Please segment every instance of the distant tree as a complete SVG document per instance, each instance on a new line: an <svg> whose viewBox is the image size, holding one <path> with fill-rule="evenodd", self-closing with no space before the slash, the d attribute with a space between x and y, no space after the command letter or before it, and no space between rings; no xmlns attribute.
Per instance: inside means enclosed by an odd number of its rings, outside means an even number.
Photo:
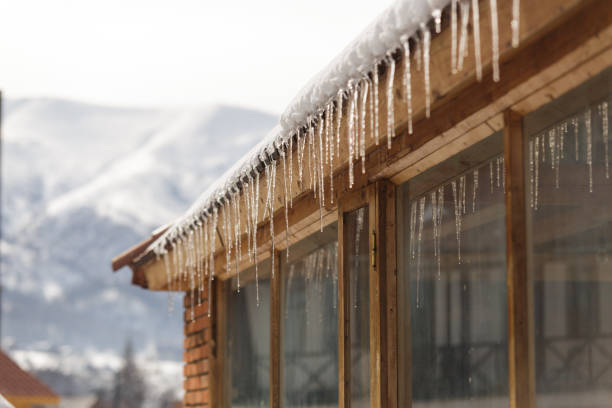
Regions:
<svg viewBox="0 0 612 408"><path fill-rule="evenodd" d="M171 389L167 389L159 398L158 408L174 408L182 406L182 405L177 397L175 390Z"/></svg>
<svg viewBox="0 0 612 408"><path fill-rule="evenodd" d="M146 394L146 384L135 362L132 344L128 339L126 345L124 355L124 365L116 375L113 393L113 401L112 408L141 408L145 402Z"/></svg>

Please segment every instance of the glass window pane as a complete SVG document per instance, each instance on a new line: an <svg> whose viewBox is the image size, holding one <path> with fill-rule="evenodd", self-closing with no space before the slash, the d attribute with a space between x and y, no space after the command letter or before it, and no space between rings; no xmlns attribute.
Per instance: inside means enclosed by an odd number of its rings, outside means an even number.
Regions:
<svg viewBox="0 0 612 408"><path fill-rule="evenodd" d="M281 326L282 331L281 362L281 395L283 407L329 407L338 405L338 324L337 299L337 225L332 225L317 233L290 247L290 258L281 255L282 291Z"/></svg>
<svg viewBox="0 0 612 408"><path fill-rule="evenodd" d="M529 268L533 281L533 308L536 381L536 404L538 408L548 408L564 406L575 408L590 408L609 407L612 400L612 314L612 245L612 182L609 169L608 126L612 89L612 71L603 74L526 117L525 127L528 138L528 227Z"/></svg>
<svg viewBox="0 0 612 408"><path fill-rule="evenodd" d="M508 386L505 215L503 157L496 154L502 149L501 135L497 134L411 180L402 187L400 205L400 265L398 299L399 313L400 401L407 406L411 389L413 407L445 407L480 406L505 408L509 405Z"/></svg>
<svg viewBox="0 0 612 408"><path fill-rule="evenodd" d="M369 243L368 236L369 226L368 207L363 207L344 215L344 239L345 257L344 264L349 280L349 291L350 313L349 319L350 331L350 360L351 364L350 381L350 398L352 407L370 407L370 359L369 276Z"/></svg>
<svg viewBox="0 0 612 408"><path fill-rule="evenodd" d="M251 268L240 274L241 286L239 291L237 277L232 278L226 290L227 326L227 332L225 348L226 352L224 366L224 407L269 407L270 349L270 283L269 276L271 265L269 260L258 265L258 281L255 280L255 267Z"/></svg>

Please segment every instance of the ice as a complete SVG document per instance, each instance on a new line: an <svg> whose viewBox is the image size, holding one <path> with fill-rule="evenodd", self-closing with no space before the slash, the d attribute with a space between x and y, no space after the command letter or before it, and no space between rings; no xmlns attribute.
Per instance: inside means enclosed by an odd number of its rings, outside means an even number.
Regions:
<svg viewBox="0 0 612 408"><path fill-rule="evenodd" d="M584 116L586 131L587 162L589 178L589 192L592 193L593 191L593 175L592 168L593 170L592 161L592 134L591 111L590 107L585 111Z"/></svg>
<svg viewBox="0 0 612 408"><path fill-rule="evenodd" d="M416 200L411 203L410 228L410 248L409 252L411 261L415 259L415 251L416 245L415 236L416 226L417 204Z"/></svg>
<svg viewBox="0 0 612 408"><path fill-rule="evenodd" d="M465 184L461 182L461 178L458 186L457 180L453 180L451 183L453 195L456 233L457 249L458 263L461 264L461 241L462 219L462 200L461 198L463 193L462 189L464 189Z"/></svg>
<svg viewBox="0 0 612 408"><path fill-rule="evenodd" d="M492 159L489 163L489 172L490 186L490 190L492 194L494 190L494 180L493 165L493 161Z"/></svg>
<svg viewBox="0 0 612 408"><path fill-rule="evenodd" d="M325 204L325 194L324 179L325 181L324 172L323 141L323 128L322 115L319 119L318 129L319 151L318 167L319 196L319 204L320 222L320 226L321 232L323 229L323 208Z"/></svg>
<svg viewBox="0 0 612 408"><path fill-rule="evenodd" d="M457 74L457 33L458 29L457 24L457 0L452 0L451 3L451 70L452 74Z"/></svg>
<svg viewBox="0 0 612 408"><path fill-rule="evenodd" d="M497 156L496 161L496 174L497 186L498 188L501 186L500 173L500 169L501 161L500 163L501 158Z"/></svg>
<svg viewBox="0 0 612 408"><path fill-rule="evenodd" d="M468 54L468 32L469 14L470 4L469 0L461 0L459 4L461 13L461 27L459 45L458 53L457 70L460 71L463 69L463 64L464 58L466 58Z"/></svg>
<svg viewBox="0 0 612 408"><path fill-rule="evenodd" d="M355 99L353 95L357 92L355 88L351 87L349 95L348 122L348 131L347 135L348 143L348 151L349 181L349 188L352 188L354 181L353 167L354 151L355 148L354 143L354 138L353 136L355 124Z"/></svg>
<svg viewBox="0 0 612 408"><path fill-rule="evenodd" d="M473 186L472 207L472 213L475 213L476 210L477 196L479 184L479 171L478 169L474 169L473 174Z"/></svg>
<svg viewBox="0 0 612 408"><path fill-rule="evenodd" d="M268 202L270 207L269 210L270 218L269 216L270 233L270 237L272 246L271 267L271 275L274 279L275 271L275 245L274 222L274 203L275 199L276 175L276 162L273 160L269 166L271 168L269 172L269 177L271 177L271 194L270 199Z"/></svg>
<svg viewBox="0 0 612 408"><path fill-rule="evenodd" d="M245 225L247 238L247 246L248 258L251 263L252 261L252 252L251 229L251 205L250 192L252 183L252 179L249 173L247 177L247 181L245 182L243 192L244 206L246 213Z"/></svg>
<svg viewBox="0 0 612 408"><path fill-rule="evenodd" d="M609 170L609 145L608 141L609 135L609 129L608 106L608 102L604 100L598 107L598 111L602 121L602 137L604 146L605 174L606 179L610 179Z"/></svg>
<svg viewBox="0 0 612 408"><path fill-rule="evenodd" d="M530 139L529 144L529 172L530 194L530 208L534 208L534 197L535 193L534 184L534 141Z"/></svg>
<svg viewBox="0 0 612 408"><path fill-rule="evenodd" d="M498 19L497 0L490 0L491 25L492 37L492 57L493 79L497 83L500 79L499 56L499 34Z"/></svg>
<svg viewBox="0 0 612 408"><path fill-rule="evenodd" d="M386 91L387 101L387 148L390 149L391 147L392 140L395 136L395 126L394 103L394 88L393 88L395 69L395 61L391 54L389 55L387 61L388 62L387 67L388 68L387 75L387 87Z"/></svg>
<svg viewBox="0 0 612 408"><path fill-rule="evenodd" d="M534 209L537 210L538 208L539 183L539 155L540 151L539 144L539 138L537 135L534 140L534 162L535 166L534 177L535 178L534 185L534 192L535 190L534 199Z"/></svg>
<svg viewBox="0 0 612 408"><path fill-rule="evenodd" d="M328 113L329 117L328 124L329 124L328 129L330 135L329 150L329 161L330 193L330 203L333 204L334 202L334 182L333 178L334 172L334 166L333 162L334 156L334 140L333 135L334 137L333 116L333 104L328 105Z"/></svg>
<svg viewBox="0 0 612 408"><path fill-rule="evenodd" d="M298 181L300 187L303 188L303 163L305 147L305 135L298 131L297 148L298 170Z"/></svg>
<svg viewBox="0 0 612 408"><path fill-rule="evenodd" d="M579 123L578 118L575 117L571 119L571 124L574 130L575 154L575 161L578 162L579 160Z"/></svg>
<svg viewBox="0 0 612 408"><path fill-rule="evenodd" d="M421 269L421 251L423 231L424 221L424 214L426 201L426 197L424 195L419 201L419 225L417 243L417 304L417 308L421 308L420 301L420 291Z"/></svg>
<svg viewBox="0 0 612 408"><path fill-rule="evenodd" d="M405 89L406 104L407 108L408 120L408 130L409 134L413 134L412 109L412 90L411 77L410 44L408 38L403 41L404 55L404 79L403 81Z"/></svg>
<svg viewBox="0 0 612 408"><path fill-rule="evenodd" d="M338 159L340 152L341 130L343 111L343 102L344 94L342 90L339 90L336 98L337 104L336 127L336 152Z"/></svg>
<svg viewBox="0 0 612 408"><path fill-rule="evenodd" d="M365 174L365 146L366 124L367 100L368 95L369 85L368 81L363 80L362 85L362 90L361 88L362 95L360 121L360 154L362 165L362 174Z"/></svg>
<svg viewBox="0 0 612 408"><path fill-rule="evenodd" d="M476 77L478 81L482 81L482 67L481 52L480 33L479 10L479 0L472 0L472 13L473 29L474 51L475 59Z"/></svg>
<svg viewBox="0 0 612 408"><path fill-rule="evenodd" d="M437 236L436 240L434 244L437 248L437 255L438 279L440 279L441 269L441 244L442 226L444 210L444 185L442 185L438 188L437 195L437 200L436 211L437 209L436 221L438 225L436 229L437 231Z"/></svg>
<svg viewBox="0 0 612 408"><path fill-rule="evenodd" d="M424 74L425 95L426 109L426 117L429 118L430 117L431 103L431 95L430 72L430 58L431 36L429 29L426 24L422 24L421 29L423 37L423 52Z"/></svg>
<svg viewBox="0 0 612 408"><path fill-rule="evenodd" d="M432 17L434 18L435 27L435 31L438 35L441 31L441 19L442 11L439 9L435 9L432 13Z"/></svg>
<svg viewBox="0 0 612 408"><path fill-rule="evenodd" d="M214 279L215 271L214 256L216 248L216 241L218 218L218 209L215 205L213 208L212 223L210 234L209 266L208 296L208 317L211 317L212 291L212 282Z"/></svg>
<svg viewBox="0 0 612 408"><path fill-rule="evenodd" d="M519 45L519 35L520 13L520 0L513 0L512 9L512 19L511 23L512 35L512 46L516 49Z"/></svg>
<svg viewBox="0 0 612 408"><path fill-rule="evenodd" d="M285 238L286 250L287 260L289 257L289 232L288 209L288 190L287 185L288 181L286 165L286 156L285 151L281 149L280 152L281 156L281 160L283 168L283 174L284 196L284 201L285 227Z"/></svg>
<svg viewBox="0 0 612 408"><path fill-rule="evenodd" d="M253 245L253 256L255 268L256 297L256 303L259 308L259 293L258 270L257 247L258 247L257 240L258 209L259 205L260 181L259 183L260 178L259 174L256 174L255 179L255 184L253 188L252 210L253 212L252 220L253 224L252 228L253 238L252 237Z"/></svg>
<svg viewBox="0 0 612 408"><path fill-rule="evenodd" d="M292 209L292 204L293 196L292 192L293 184L293 137L292 135L289 139L288 151L289 161L288 165L289 167L289 181L288 188L289 200L289 204ZM332 145L333 147L333 142Z"/></svg>
<svg viewBox="0 0 612 408"><path fill-rule="evenodd" d="M372 75L373 75L373 88L374 96L373 94L374 106L374 131L375 143L378 147L379 141L379 127L380 129L379 122L379 79L378 64L375 64Z"/></svg>
<svg viewBox="0 0 612 408"><path fill-rule="evenodd" d="M170 289L171 287L171 276L170 263L168 257L168 251L165 251L162 255L164 267L167 279L168 305L168 312L170 315L173 311L173 294Z"/></svg>

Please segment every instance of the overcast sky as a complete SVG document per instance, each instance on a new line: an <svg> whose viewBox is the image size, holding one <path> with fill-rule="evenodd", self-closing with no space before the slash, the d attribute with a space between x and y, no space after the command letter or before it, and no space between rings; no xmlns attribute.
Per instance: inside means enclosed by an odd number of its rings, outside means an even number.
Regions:
<svg viewBox="0 0 612 408"><path fill-rule="evenodd" d="M0 88L7 97L59 97L111 105L184 107L223 103L257 108L279 114L302 86L337 54L392 1L388 0L274 0L247 1L210 0L0 0Z"/></svg>

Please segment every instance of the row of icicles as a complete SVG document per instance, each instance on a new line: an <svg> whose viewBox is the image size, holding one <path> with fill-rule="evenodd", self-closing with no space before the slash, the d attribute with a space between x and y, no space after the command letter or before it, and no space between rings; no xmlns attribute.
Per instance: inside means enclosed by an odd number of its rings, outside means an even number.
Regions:
<svg viewBox="0 0 612 408"><path fill-rule="evenodd" d="M383 60L375 63L372 70L361 78L349 80L346 89L342 89L318 112L309 116L306 123L285 140L274 142L278 155L259 154L263 165L263 175L254 167L240 175L241 182L232 184L211 208L195 215L189 226L176 227L174 238L156 250L157 258L163 258L169 292L169 311L173 310L174 301L171 292L188 289L191 293L191 317L194 318L194 306L202 304L202 293L208 280L208 299L212 296L212 282L215 276L215 254L217 247L217 229L220 221L226 242L219 242L226 252L226 271L231 272L232 250L234 254L233 267L240 287L239 265L243 260L243 245L247 247L248 261L254 264L257 299L259 305L257 237L257 225L269 215L270 237L273 252L275 243L273 217L276 192L277 166L282 168L283 190L287 255L289 244L289 230L288 211L292 206L293 166L293 151L295 146L298 172L298 184L302 191L312 190L320 208L321 228L326 199L325 194L326 172L329 176L329 201L333 204L334 190L333 174L334 156L339 162L341 141L344 136L348 148L349 188L353 188L355 164L361 163L361 171L365 174L366 133L370 134L378 146L380 137L379 109L380 77L378 66L383 62L386 66L386 131L388 149L395 135L394 85L396 62L391 49ZM451 47L451 70L453 74L462 70L468 53L468 26L471 13L476 76L480 82L482 73L478 0L452 0L450 7ZM419 31L411 38L407 36L401 38L405 65L403 80L409 134L413 133L412 82L412 59L415 59L416 70L424 72L425 114L429 118L431 104L430 69L430 55L431 33L428 24L423 22ZM499 38L497 8L497 0L490 0L493 80L499 81ZM515 48L519 42L519 0L513 0L512 17L512 43ZM265 200L263 204L263 217L259 218L260 184L262 177L265 183ZM436 34L441 31L441 9L432 13ZM346 109L348 127L345 133L342 128L344 104L348 104ZM241 208L246 209L246 222L241 224ZM274 257L272 257L272 277L274 274ZM308 168L308 178L304 173L304 167ZM212 307L208 302L208 315Z"/></svg>
<svg viewBox="0 0 612 408"><path fill-rule="evenodd" d="M601 138L604 159L603 177L610 180L609 157L609 106L607 101L602 101L593 109L589 107L579 114L558 123L529 139L528 145L529 175L529 206L536 212L539 207L539 196L541 165L548 162L554 174L554 187L560 189L560 178L561 160L567 158L578 162L582 160L586 163L588 176L587 182L589 193L593 193L593 118L600 120ZM425 210L429 199L431 210L433 252L439 280L441 274L441 248L442 226L444 215L444 201L445 185L441 185L428 193L411 201L410 209L409 250L409 258L416 268L416 290L417 308L421 307L420 285L422 272L421 248L424 237ZM474 214L478 210L479 168L470 171L472 180L472 189L468 192L466 181L470 174L464 174L449 183L452 190L458 265L462 263L461 245L463 216L470 212ZM498 156L488 162L488 176L491 193L497 188L505 188L504 157ZM567 146L573 144L574 153L570 159ZM471 194L471 207L465 199ZM583 143L579 142L582 133L584 139Z"/></svg>
<svg viewBox="0 0 612 408"><path fill-rule="evenodd" d="M603 101L596 106L595 113L590 106L580 114L556 124L547 130L530 139L528 149L529 163L530 207L535 210L539 209L540 171L540 165L548 161L554 173L556 190L560 187L561 160L566 158L567 144L573 142L574 155L573 160L578 163L581 159L581 153L579 140L581 126L584 130L584 151L582 157L586 161L588 176L588 192L593 193L593 114L600 120L604 160L604 175L606 179L610 179L609 162L609 116L608 101Z"/></svg>
<svg viewBox="0 0 612 408"><path fill-rule="evenodd" d="M416 290L417 308L420 308L421 257L421 248L424 236L425 207L426 209L428 197L431 209L432 238L435 262L439 280L441 275L441 241L445 199L444 201L445 188L449 184L444 184L411 201L410 207L409 234L409 247L408 251L410 262L415 264L416 268L417 281ZM488 161L488 166L476 168L467 173L460 176L450 182L453 200L453 211L455 226L455 233L457 248L457 263L462 264L461 244L463 220L464 216L469 213L475 214L479 208L478 201L478 195L481 187L480 182L480 169L488 167L488 175L490 190L492 194L497 189L505 190L505 162L503 156L498 156ZM472 189L468 192L467 179L471 174L472 180ZM471 206L468 200L471 194Z"/></svg>

